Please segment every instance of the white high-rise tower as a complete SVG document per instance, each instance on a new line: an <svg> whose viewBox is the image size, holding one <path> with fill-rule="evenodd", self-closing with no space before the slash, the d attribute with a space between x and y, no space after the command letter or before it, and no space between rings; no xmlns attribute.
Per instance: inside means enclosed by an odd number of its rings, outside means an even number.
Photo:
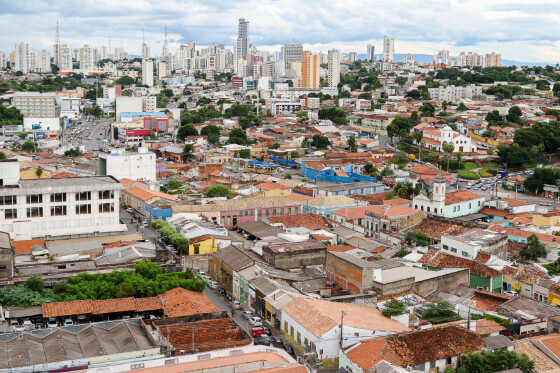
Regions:
<svg viewBox="0 0 560 373"><path fill-rule="evenodd" d="M385 35L384 37L383 50L383 61L386 62L394 62L394 39L389 37Z"/></svg>

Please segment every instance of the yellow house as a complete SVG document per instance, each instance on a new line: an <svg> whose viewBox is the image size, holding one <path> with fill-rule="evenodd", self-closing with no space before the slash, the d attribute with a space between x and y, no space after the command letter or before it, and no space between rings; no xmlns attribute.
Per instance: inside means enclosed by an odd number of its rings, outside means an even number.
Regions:
<svg viewBox="0 0 560 373"><path fill-rule="evenodd" d="M254 145L250 147L251 151L251 156L253 157L257 157L266 155L266 147L263 145Z"/></svg>
<svg viewBox="0 0 560 373"><path fill-rule="evenodd" d="M560 306L560 286L556 285L552 285L549 289L548 298L548 302L549 304L553 304L557 306Z"/></svg>
<svg viewBox="0 0 560 373"><path fill-rule="evenodd" d="M532 221L533 225L538 226L559 226L560 224L560 210L555 209L548 212L547 214L543 215L533 215L533 219Z"/></svg>
<svg viewBox="0 0 560 373"><path fill-rule="evenodd" d="M198 237L194 237L189 240L189 244L188 255L209 255L218 251L218 239L215 238L208 235L203 235Z"/></svg>
<svg viewBox="0 0 560 373"><path fill-rule="evenodd" d="M255 185L256 188L260 189L260 192L256 192L260 195L258 196L269 197L279 197L277 196L284 197L290 195L292 192L292 188L273 182L266 182L260 183Z"/></svg>
<svg viewBox="0 0 560 373"><path fill-rule="evenodd" d="M27 168L29 169L20 170L20 179L24 180L37 179L49 179L53 176L52 172L41 168L41 171L38 171L39 168Z"/></svg>

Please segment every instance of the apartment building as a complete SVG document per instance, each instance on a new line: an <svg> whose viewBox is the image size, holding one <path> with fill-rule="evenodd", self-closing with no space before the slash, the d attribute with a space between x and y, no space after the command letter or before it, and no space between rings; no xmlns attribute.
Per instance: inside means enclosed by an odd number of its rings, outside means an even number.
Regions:
<svg viewBox="0 0 560 373"><path fill-rule="evenodd" d="M301 87L312 88L320 88L320 63L318 54L314 54L308 51L304 51L302 59L302 72Z"/></svg>
<svg viewBox="0 0 560 373"><path fill-rule="evenodd" d="M122 186L115 178L108 176L62 178L58 179L20 180L19 162L11 160L0 161L0 197L0 231L9 233L12 239L17 240L58 237L82 237L120 233L126 230L126 225L120 224L119 215L119 199Z"/></svg>
<svg viewBox="0 0 560 373"><path fill-rule="evenodd" d="M333 88L337 88L337 87L340 82L340 61L341 57L340 55L340 51L334 49L328 51L328 81L329 87Z"/></svg>
<svg viewBox="0 0 560 373"><path fill-rule="evenodd" d="M110 153L99 153L99 170L98 174L104 176L112 176L118 180L125 178L135 180L147 180L156 181L156 157L154 153L149 152L147 148L140 147L137 153L127 153L122 149L112 149Z"/></svg>
<svg viewBox="0 0 560 373"><path fill-rule="evenodd" d="M482 95L483 91L482 86L470 85L466 87L458 86L453 86L434 88L429 88L428 91L432 100L439 101L455 101L461 99L472 99L473 97Z"/></svg>
<svg viewBox="0 0 560 373"><path fill-rule="evenodd" d="M291 62L301 62L303 55L303 44L285 44L282 48L282 56L284 63L285 68L289 68Z"/></svg>
<svg viewBox="0 0 560 373"><path fill-rule="evenodd" d="M40 118L49 117L57 117L57 107L56 96L52 93L28 92L14 92L14 106L22 113L24 117Z"/></svg>

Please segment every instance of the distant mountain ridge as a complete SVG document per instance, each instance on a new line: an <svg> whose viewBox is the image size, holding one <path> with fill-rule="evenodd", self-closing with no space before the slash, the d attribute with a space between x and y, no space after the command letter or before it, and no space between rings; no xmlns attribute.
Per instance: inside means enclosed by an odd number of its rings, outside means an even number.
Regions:
<svg viewBox="0 0 560 373"><path fill-rule="evenodd" d="M502 60L502 64L505 66L539 66L543 67L547 65L556 65L552 63L540 62L521 62L503 59ZM416 61L423 63L429 63L433 62L433 55L422 54L418 54L412 53ZM395 62L404 62L404 57L408 54L399 54L395 53ZM366 54L358 54L358 59L366 59ZM378 58L382 60L382 54L378 54ZM454 58L454 56L451 57Z"/></svg>

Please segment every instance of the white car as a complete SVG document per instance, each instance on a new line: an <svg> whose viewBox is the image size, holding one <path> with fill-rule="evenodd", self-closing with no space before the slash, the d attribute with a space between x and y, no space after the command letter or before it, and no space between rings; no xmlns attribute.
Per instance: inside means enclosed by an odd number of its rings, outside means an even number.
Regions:
<svg viewBox="0 0 560 373"><path fill-rule="evenodd" d="M514 297L518 296L518 293L514 291L506 291L502 293L505 295L514 296Z"/></svg>
<svg viewBox="0 0 560 373"><path fill-rule="evenodd" d="M202 279L207 280L205 281L209 281L211 280L210 276L204 275L202 275L198 276Z"/></svg>
<svg viewBox="0 0 560 373"><path fill-rule="evenodd" d="M48 319L47 326L50 327L56 327L58 326L58 322L57 322L56 318L52 318L52 317Z"/></svg>
<svg viewBox="0 0 560 373"><path fill-rule="evenodd" d="M64 320L64 325L66 326L70 325L74 325L74 323L72 319L71 318L67 318L65 319Z"/></svg>
<svg viewBox="0 0 560 373"><path fill-rule="evenodd" d="M208 281L207 285L209 288L216 289L218 288L218 283L215 281Z"/></svg>
<svg viewBox="0 0 560 373"><path fill-rule="evenodd" d="M133 209L129 207L129 208L126 209L126 212L131 213L133 212Z"/></svg>
<svg viewBox="0 0 560 373"><path fill-rule="evenodd" d="M232 305L234 309L241 309L242 307L240 302L238 301L233 301Z"/></svg>
<svg viewBox="0 0 560 373"><path fill-rule="evenodd" d="M249 323L255 327L262 326L262 319L261 321L260 317L252 317L248 319Z"/></svg>
<svg viewBox="0 0 560 373"><path fill-rule="evenodd" d="M253 318L254 316L253 312L249 311L243 311L242 310L241 315L247 319Z"/></svg>

